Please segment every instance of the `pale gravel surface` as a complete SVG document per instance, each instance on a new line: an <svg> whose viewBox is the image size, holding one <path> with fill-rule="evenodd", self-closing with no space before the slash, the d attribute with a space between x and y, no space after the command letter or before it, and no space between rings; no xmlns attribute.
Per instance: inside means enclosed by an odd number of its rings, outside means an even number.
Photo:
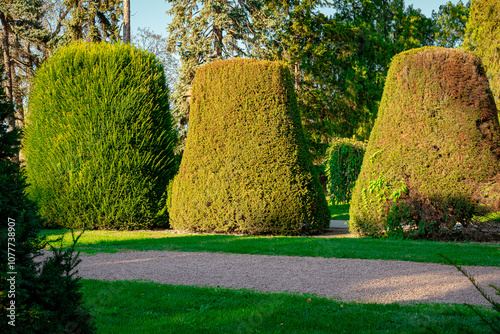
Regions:
<svg viewBox="0 0 500 334"><path fill-rule="evenodd" d="M339 298L345 301L352 301L386 303L396 302L405 303L466 303L480 305L489 305L465 276L460 273L453 267L439 264L398 261L350 259L233 254L197 252L143 251L133 251L117 253L101 253L94 255L81 254L82 261L78 267L79 275L85 279L114 280L148 280L166 284L251 289L267 292L278 292L313 293L331 298ZM494 296L494 290L488 284L500 285L500 267L463 266L496 301L500 302L500 296Z"/></svg>

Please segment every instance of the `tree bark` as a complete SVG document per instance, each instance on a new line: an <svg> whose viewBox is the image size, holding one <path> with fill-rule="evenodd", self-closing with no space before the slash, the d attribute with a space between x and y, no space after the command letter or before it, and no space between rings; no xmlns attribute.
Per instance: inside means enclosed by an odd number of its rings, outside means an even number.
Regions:
<svg viewBox="0 0 500 334"><path fill-rule="evenodd" d="M124 0L123 3L123 8L124 12L123 17L124 17L123 24L123 43L129 44L130 42L131 35L130 18L130 0Z"/></svg>
<svg viewBox="0 0 500 334"><path fill-rule="evenodd" d="M2 40L3 62L5 77L5 88L7 97L9 102L13 104L13 87L12 68L10 52L9 34L10 28L8 23L7 18L3 12L0 12L0 22L2 25ZM9 116L7 121L9 125L9 132L15 128L15 119L13 116Z"/></svg>
<svg viewBox="0 0 500 334"><path fill-rule="evenodd" d="M215 26L213 27L214 37L214 53L215 57L219 58L222 57L222 49L223 29L219 26Z"/></svg>

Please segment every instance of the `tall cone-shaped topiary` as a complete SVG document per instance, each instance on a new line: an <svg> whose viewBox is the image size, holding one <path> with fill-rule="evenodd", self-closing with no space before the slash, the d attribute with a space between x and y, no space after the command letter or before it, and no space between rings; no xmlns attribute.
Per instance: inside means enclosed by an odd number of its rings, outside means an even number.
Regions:
<svg viewBox="0 0 500 334"><path fill-rule="evenodd" d="M190 112L190 127L179 172L174 181L172 193L171 221L172 227L183 230L224 233L234 232L250 234L277 234L292 235L317 233L325 229L329 222L329 213L325 197L317 178L314 174L310 155L306 146L290 72L287 66L278 62L236 59L211 63L198 69L193 85L193 93Z"/></svg>
<svg viewBox="0 0 500 334"><path fill-rule="evenodd" d="M399 229L401 223L413 223L419 226L420 234L432 227L438 230L444 228L450 229L458 222L467 223L478 210L500 210L500 129L495 105L484 70L479 59L469 53L452 49L430 47L411 50L397 55L391 63L378 115L368 145L359 177L354 188L350 211L351 232L363 235L382 233Z"/></svg>
<svg viewBox="0 0 500 334"><path fill-rule="evenodd" d="M169 225L165 208L167 187L175 172L173 148L177 137L172 127L167 88L163 68L153 55L126 44L88 43L76 43L60 49L37 71L30 97L24 148L27 163L28 191L31 199L38 203L41 214L53 224L70 228L131 229L143 229Z"/></svg>

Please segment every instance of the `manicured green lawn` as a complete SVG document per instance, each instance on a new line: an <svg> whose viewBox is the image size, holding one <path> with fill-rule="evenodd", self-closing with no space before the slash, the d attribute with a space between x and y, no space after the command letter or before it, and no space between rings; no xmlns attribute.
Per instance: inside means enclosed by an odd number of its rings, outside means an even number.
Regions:
<svg viewBox="0 0 500 334"><path fill-rule="evenodd" d="M77 249L85 253L116 252L131 250L143 251L152 250L197 252L201 251L249 254L324 257L397 260L421 262L446 263L444 259L437 254L442 254L454 260L461 265L500 266L500 243L458 243L426 241L356 238L284 237L253 236L211 235L192 235L169 233L162 231L86 231L79 240ZM44 230L43 234L48 236L48 240L53 240L66 233L63 245L68 246L71 240L71 234L64 230Z"/></svg>
<svg viewBox="0 0 500 334"><path fill-rule="evenodd" d="M350 206L349 204L345 204L335 205L329 203L329 208L331 215L331 219L334 220L349 220L349 210Z"/></svg>
<svg viewBox="0 0 500 334"><path fill-rule="evenodd" d="M92 280L83 280L84 301L92 308L99 333L218 333L375 333L430 333L424 326L428 326L438 333L458 333L462 329L467 329L474 333L485 333L488 329L473 312L463 305L443 304L389 305L346 303L310 295L258 293L247 290L237 290L166 285L157 283L121 281L107 282ZM494 314L490 308L475 307L490 319Z"/></svg>

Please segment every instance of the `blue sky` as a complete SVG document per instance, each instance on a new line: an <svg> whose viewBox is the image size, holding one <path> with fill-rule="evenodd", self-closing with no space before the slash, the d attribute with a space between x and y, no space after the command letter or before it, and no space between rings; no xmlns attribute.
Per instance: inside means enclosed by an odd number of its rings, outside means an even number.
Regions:
<svg viewBox="0 0 500 334"><path fill-rule="evenodd" d="M156 33L166 36L166 28L171 19L169 17L165 12L170 8L164 0L131 0L131 29L133 34L136 32L138 27L144 28L148 27ZM410 1L406 0L404 4L408 5L412 4L414 8L420 8L425 15L429 17L431 16L433 10L438 10L440 5L442 5L448 2L448 0L420 0ZM453 3L457 3L459 0L452 0Z"/></svg>

